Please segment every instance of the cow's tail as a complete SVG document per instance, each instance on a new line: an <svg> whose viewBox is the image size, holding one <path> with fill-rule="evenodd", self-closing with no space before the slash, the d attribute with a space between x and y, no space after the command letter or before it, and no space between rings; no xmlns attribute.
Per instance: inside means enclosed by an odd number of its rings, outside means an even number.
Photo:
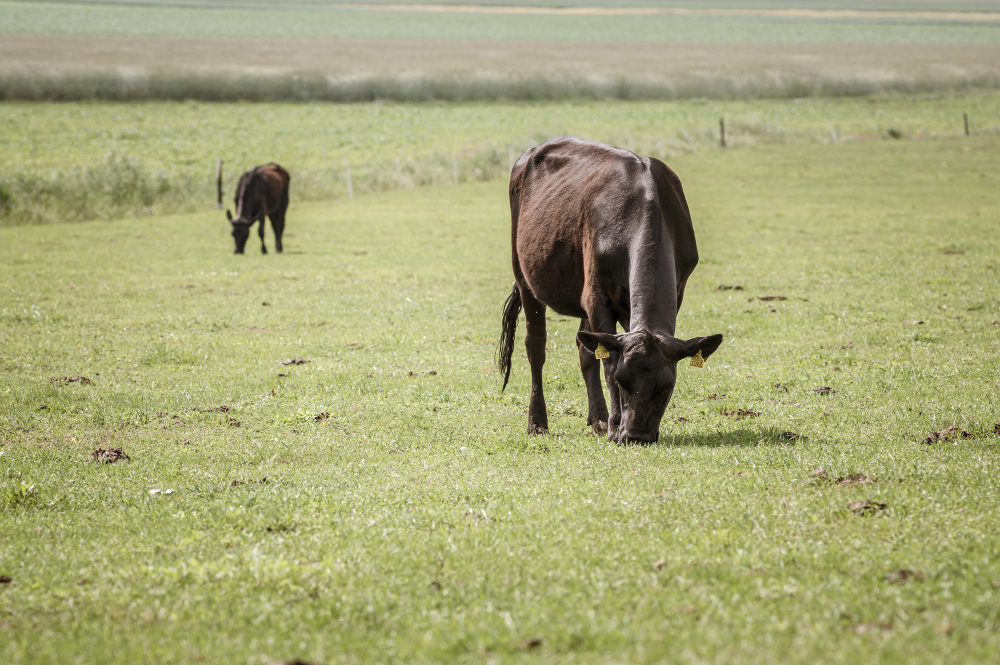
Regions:
<svg viewBox="0 0 1000 665"><path fill-rule="evenodd" d="M522 308L522 303L520 293L516 282L511 293L504 303L502 319L502 329L500 338L497 345L496 354L497 365L504 378L502 392L504 391L509 380L511 369L515 338L515 334L520 312Z"/></svg>
<svg viewBox="0 0 1000 665"><path fill-rule="evenodd" d="M223 207L223 199L222 176L223 161L220 157L217 162L217 204L220 211Z"/></svg>

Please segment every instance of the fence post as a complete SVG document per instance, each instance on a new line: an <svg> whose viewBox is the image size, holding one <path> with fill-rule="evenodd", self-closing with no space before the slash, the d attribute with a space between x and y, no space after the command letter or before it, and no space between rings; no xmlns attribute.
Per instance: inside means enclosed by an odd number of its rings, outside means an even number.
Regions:
<svg viewBox="0 0 1000 665"><path fill-rule="evenodd" d="M218 157L217 164L217 196L218 194L217 206L220 211L223 207L223 195L222 188L223 190L222 174L223 160Z"/></svg>
<svg viewBox="0 0 1000 665"><path fill-rule="evenodd" d="M969 136L970 134L968 115L967 112L963 112L964 127L964 131L966 136Z"/></svg>
<svg viewBox="0 0 1000 665"><path fill-rule="evenodd" d="M350 169L349 162L345 160L346 181L348 193L348 198L353 198L353 189Z"/></svg>
<svg viewBox="0 0 1000 665"><path fill-rule="evenodd" d="M398 157L395 160L398 188L402 189L403 185L401 171L401 163Z"/></svg>
<svg viewBox="0 0 1000 665"><path fill-rule="evenodd" d="M725 132L724 119L720 117L719 121L720 133L720 146L723 150L726 149L726 141Z"/></svg>
<svg viewBox="0 0 1000 665"><path fill-rule="evenodd" d="M453 176L453 184L458 185L458 172L457 159L454 152L452 156Z"/></svg>

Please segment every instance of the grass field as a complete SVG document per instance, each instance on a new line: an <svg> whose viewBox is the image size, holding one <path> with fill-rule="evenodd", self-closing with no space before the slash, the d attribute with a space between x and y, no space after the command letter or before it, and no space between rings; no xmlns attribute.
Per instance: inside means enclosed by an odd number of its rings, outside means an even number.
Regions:
<svg viewBox="0 0 1000 665"><path fill-rule="evenodd" d="M243 38L253 34L271 38L380 39L420 39L436 41L620 42L633 43L749 43L1000 44L1000 21L963 19L857 17L822 19L811 17L676 14L600 15L434 11L409 11L397 5L390 11L364 8L363 3L353 6L294 4L246 11L244 7L213 3L190 5L72 2L31 2L6 0L0 4L0 33L10 35L24 34L165 37Z"/></svg>
<svg viewBox="0 0 1000 665"><path fill-rule="evenodd" d="M809 99L792 103L780 100L655 102L607 102L329 105L324 104L82 103L53 104L9 103L0 105L0 122L11 130L0 134L0 225L116 217L157 212L214 209L216 158L224 158L227 201L243 168L273 160L291 169L293 197L298 201L346 197L345 163L350 162L354 188L357 193L451 182L455 157L460 182L503 178L509 169L510 156L552 135L573 134L667 157L718 149L718 118L726 117L728 144L732 150L765 143L809 144L832 141L879 140L895 132L908 139L958 135L963 132L962 113L969 113L971 131L980 136L1000 133L1000 94L987 92L951 96Z"/></svg>
<svg viewBox="0 0 1000 665"><path fill-rule="evenodd" d="M675 155L670 160L686 185L702 256L679 318L679 335L724 332L726 343L702 371L684 367L657 446L612 446L585 431L586 398L575 359L574 322L552 316L546 373L552 436L526 436L527 365L518 344L512 384L502 396L491 359L510 277L505 184L497 181L378 193L349 200L292 204L284 254L233 256L225 224L215 212L96 223L0 227L0 576L0 662L415 662L985 662L1000 648L1000 504L996 390L1000 366L997 136L801 145L769 143ZM132 459L108 465L91 462L92 450L121 446ZM971 436L923 446L921 439L951 425ZM870 516L851 512L852 501L885 503ZM758 410L760 416L732 421L723 410Z"/></svg>
<svg viewBox="0 0 1000 665"><path fill-rule="evenodd" d="M526 2L508 6L479 2L463 4L411 3L116 2L30 2L5 0L0 9L0 100L251 100L398 101L506 99L664 99L822 96L1000 87L1000 9L982 2L838 3L712 3L640 2L631 7L612 2L558 3Z"/></svg>

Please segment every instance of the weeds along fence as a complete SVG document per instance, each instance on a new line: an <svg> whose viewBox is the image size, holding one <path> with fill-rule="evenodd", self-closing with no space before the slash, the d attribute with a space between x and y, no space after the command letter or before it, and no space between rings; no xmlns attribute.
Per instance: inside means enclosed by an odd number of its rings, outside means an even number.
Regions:
<svg viewBox="0 0 1000 665"><path fill-rule="evenodd" d="M0 226L110 219L168 213L190 212L214 208L216 199L215 160L193 166L148 164L127 153L109 153L95 163L47 172L0 172ZM387 155L361 163L332 159L328 166L297 168L295 164L284 164L292 174L292 201L336 199L398 189L506 179L515 159L525 150L549 137L540 135L516 144L483 147L458 153L437 154L413 160ZM753 116L725 118L725 146L719 133L723 123L679 128L668 134L635 136L627 134L598 137L605 142L668 161L678 155L725 148L732 149L764 143L824 143L876 138L897 140L919 132L916 128L872 127L872 133L856 136L842 131L832 120L827 128L790 129ZM224 204L230 205L240 169L232 168L226 172ZM975 134L1000 134L1000 124L976 126ZM957 118L954 135L963 135L963 118Z"/></svg>

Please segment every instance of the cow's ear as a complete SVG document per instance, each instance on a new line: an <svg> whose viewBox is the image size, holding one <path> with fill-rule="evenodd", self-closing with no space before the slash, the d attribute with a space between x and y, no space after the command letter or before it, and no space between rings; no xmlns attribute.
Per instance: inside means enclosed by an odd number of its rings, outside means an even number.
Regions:
<svg viewBox="0 0 1000 665"><path fill-rule="evenodd" d="M596 352L598 346L602 346L609 351L620 353L623 345L623 335L582 331L577 333L577 341L591 352Z"/></svg>
<svg viewBox="0 0 1000 665"><path fill-rule="evenodd" d="M711 354L715 352L722 343L723 337L720 333L709 336L693 338L681 341L677 360L695 356L700 350L702 359L707 359Z"/></svg>
<svg viewBox="0 0 1000 665"><path fill-rule="evenodd" d="M230 210L227 209L226 212L227 219L231 222L233 221L233 218Z"/></svg>

